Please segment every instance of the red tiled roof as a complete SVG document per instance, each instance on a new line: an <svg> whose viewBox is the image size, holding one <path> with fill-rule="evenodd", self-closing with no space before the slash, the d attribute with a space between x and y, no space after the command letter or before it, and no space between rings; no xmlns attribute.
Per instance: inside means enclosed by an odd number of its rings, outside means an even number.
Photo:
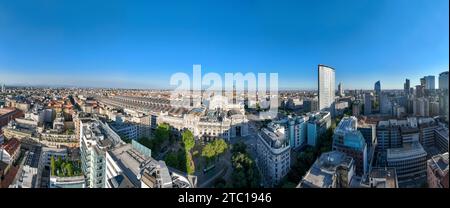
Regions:
<svg viewBox="0 0 450 208"><path fill-rule="evenodd" d="M20 141L15 138L13 138L8 140L2 145L3 147L3 149L11 155L14 154L15 151L17 151L20 145Z"/></svg>

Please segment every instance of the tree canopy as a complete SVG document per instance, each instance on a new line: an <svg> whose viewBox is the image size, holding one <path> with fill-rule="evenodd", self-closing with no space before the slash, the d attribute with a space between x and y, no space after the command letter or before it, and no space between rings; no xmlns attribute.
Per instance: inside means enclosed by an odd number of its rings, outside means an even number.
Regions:
<svg viewBox="0 0 450 208"><path fill-rule="evenodd" d="M184 144L184 146L186 150L186 151L190 151L194 146L195 145L195 141L194 136L190 130L185 130L182 134L182 140Z"/></svg>

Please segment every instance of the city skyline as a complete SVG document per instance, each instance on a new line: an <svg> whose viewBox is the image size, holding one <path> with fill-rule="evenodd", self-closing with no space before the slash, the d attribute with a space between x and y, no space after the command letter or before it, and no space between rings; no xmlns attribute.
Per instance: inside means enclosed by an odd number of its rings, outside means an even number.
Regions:
<svg viewBox="0 0 450 208"><path fill-rule="evenodd" d="M411 79L411 87L418 85L421 77L431 75L438 77L441 72L448 70L448 1L429 2L417 0L413 2L409 1L349 1L344 7L338 0L325 3L297 2L288 5L282 3L276 6L263 2L254 3L224 4L217 2L211 5L200 2L190 5L169 5L162 3L135 5L116 2L107 5L97 2L87 4L45 3L32 2L28 5L11 2L0 2L0 27L4 29L0 36L0 82L10 85L133 88L169 88L170 75L177 72L189 72L193 64L201 64L205 73L214 72L221 74L229 72L279 72L279 89L294 89L315 90L317 85L316 68L318 64L328 65L336 69L336 83L342 82L345 89L371 89L377 80L381 80L382 89L402 89L405 78ZM317 9L326 10L326 14L316 16ZM233 15L236 11L247 15ZM81 11L85 16L79 17Z"/></svg>

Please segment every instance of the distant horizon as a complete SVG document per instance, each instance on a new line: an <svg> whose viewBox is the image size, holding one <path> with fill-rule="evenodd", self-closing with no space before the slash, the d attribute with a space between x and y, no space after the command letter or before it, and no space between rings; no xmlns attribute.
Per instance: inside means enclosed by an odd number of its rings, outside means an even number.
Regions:
<svg viewBox="0 0 450 208"><path fill-rule="evenodd" d="M168 88L138 88L116 87L103 87L87 86L65 85L57 85L39 84L35 85L19 84L5 84L6 88L10 87L15 88L30 88L28 87L35 88L58 88L67 89L71 88L84 89L108 89L129 90L165 90L169 91L174 89ZM317 89L309 88L279 88L278 91L291 91L289 90L298 91L317 91ZM343 90L347 91L360 90L366 91L369 90L373 91L375 89L368 89L360 88L348 89L348 88ZM393 89L383 89L382 87L382 91L403 90L403 88ZM440 88L436 87L436 91ZM1 82L0 82L1 85L3 83ZM337 93L337 89L336 87L336 91ZM413 88L415 87L410 87Z"/></svg>

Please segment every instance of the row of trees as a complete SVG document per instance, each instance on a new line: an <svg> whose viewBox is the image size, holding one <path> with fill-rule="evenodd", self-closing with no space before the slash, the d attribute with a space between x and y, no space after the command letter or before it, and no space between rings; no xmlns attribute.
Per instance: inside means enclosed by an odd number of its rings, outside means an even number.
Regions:
<svg viewBox="0 0 450 208"><path fill-rule="evenodd" d="M186 172L189 174L193 174L195 172L195 168L193 160L192 161L191 151L195 144L195 140L193 135L191 131L187 130L185 130L182 134L181 144L181 148L176 152L170 152L166 155L165 160L166 164L170 166Z"/></svg>

